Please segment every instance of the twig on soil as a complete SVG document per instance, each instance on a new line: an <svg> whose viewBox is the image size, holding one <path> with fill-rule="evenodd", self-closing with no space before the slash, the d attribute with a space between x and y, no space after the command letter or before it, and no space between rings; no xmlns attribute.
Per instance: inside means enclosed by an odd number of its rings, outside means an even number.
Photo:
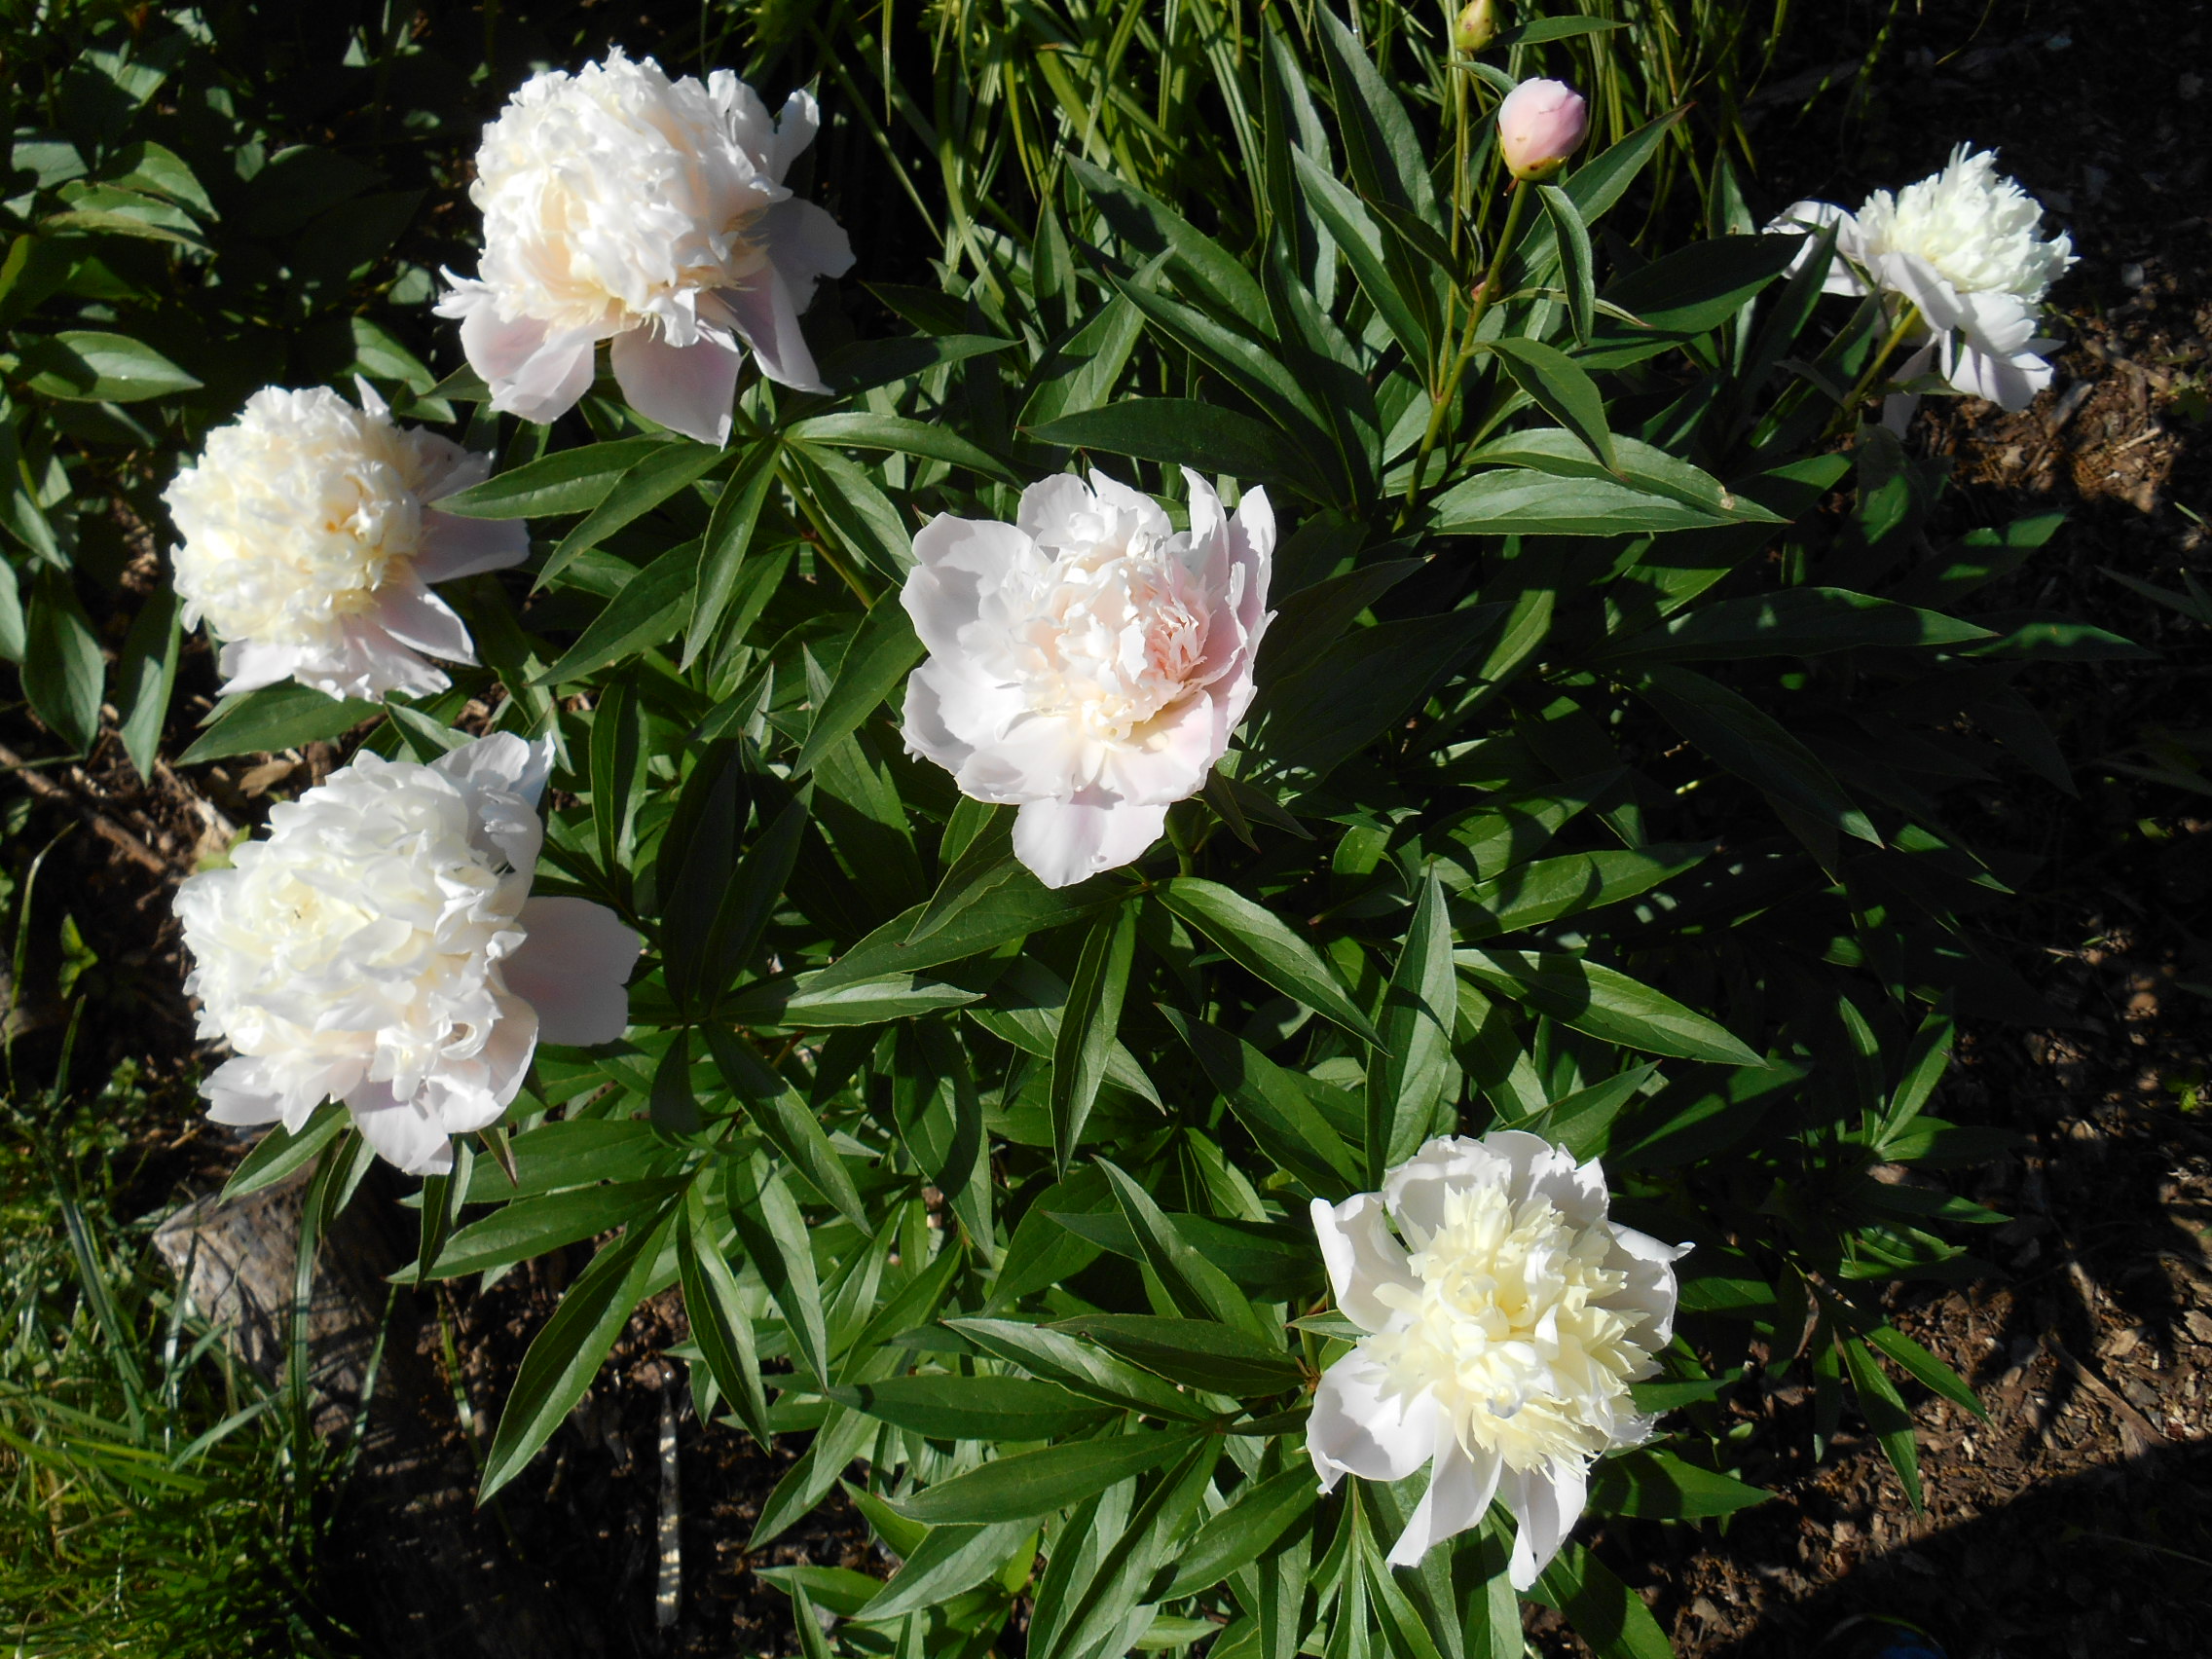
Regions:
<svg viewBox="0 0 2212 1659"><path fill-rule="evenodd" d="M0 744L0 768L15 774L35 796L67 807L132 863L167 881L176 879L176 870L133 832L101 812L72 791L57 784L7 747Z"/></svg>
<svg viewBox="0 0 2212 1659"><path fill-rule="evenodd" d="M2151 1446L2167 1441L2170 1437L2138 1409L2116 1391L2094 1371L2073 1355L2054 1335L2045 1335L2044 1346L2074 1377L2079 1382L2111 1408L2122 1423L2123 1441L2140 1439L2141 1445L2129 1444L2127 1450L2131 1456L2139 1456Z"/></svg>

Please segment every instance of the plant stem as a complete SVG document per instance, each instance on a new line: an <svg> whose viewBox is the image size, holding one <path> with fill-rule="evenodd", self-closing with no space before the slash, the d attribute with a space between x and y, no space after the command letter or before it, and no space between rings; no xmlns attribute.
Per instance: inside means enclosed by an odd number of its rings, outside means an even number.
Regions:
<svg viewBox="0 0 2212 1659"><path fill-rule="evenodd" d="M1833 437L1840 434L1847 423L1855 421L1860 407L1880 383L1882 373L1901 343L1922 320L1918 306L1908 300L1886 340L1850 392L1828 429L1827 436Z"/></svg>
<svg viewBox="0 0 2212 1659"><path fill-rule="evenodd" d="M1494 299L1508 255L1517 240L1532 194L1517 178L1510 186L1506 220L1493 251L1491 263L1473 301L1462 335L1440 396L1436 397L1409 480L1400 518L1401 523L1416 501L1427 460L1435 447L1474 350L1476 332Z"/></svg>

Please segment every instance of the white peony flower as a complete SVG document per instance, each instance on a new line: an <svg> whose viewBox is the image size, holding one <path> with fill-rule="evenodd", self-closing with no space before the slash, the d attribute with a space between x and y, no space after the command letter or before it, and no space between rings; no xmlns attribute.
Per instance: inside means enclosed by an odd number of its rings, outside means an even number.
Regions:
<svg viewBox="0 0 2212 1659"><path fill-rule="evenodd" d="M520 1087L537 1041L591 1045L618 1038L628 1018L625 983L643 941L608 908L578 899L529 897L543 832L535 807L551 766L551 746L498 734L464 744L432 764L387 761L368 752L295 801L273 808L268 838L240 846L232 867L196 873L181 885L175 905L195 965L185 989L200 1000L200 1035L227 1039L236 1053L202 1088L216 1122L300 1125L324 1099L342 1099L376 1152L411 1173L439 1173L451 1166L449 1137L496 1123Z"/></svg>
<svg viewBox="0 0 2212 1659"><path fill-rule="evenodd" d="M388 691L434 692L450 684L418 651L471 665L475 660L466 628L427 583L513 565L529 554L526 524L464 519L437 511L431 503L486 478L492 461L426 430L398 426L374 389L360 381L358 410L328 388L264 388L249 399L238 422L210 432L199 461L181 468L163 496L181 539L171 554L186 627L204 621L224 642L220 662L227 694L291 678L335 697L380 698Z"/></svg>
<svg viewBox="0 0 2212 1659"><path fill-rule="evenodd" d="M1275 526L1264 489L1246 494L1233 518L1201 477L1188 469L1190 530L1176 533L1156 501L1101 474L1053 476L1024 491L1015 525L940 515L918 533L902 599L930 656L908 681L903 730L909 752L944 766L971 798L1020 805L1013 837L1016 857L1050 886L1061 887L1137 859L1161 833L1167 807L1201 789L1253 697L1253 662L1264 629Z"/></svg>
<svg viewBox="0 0 2212 1659"><path fill-rule="evenodd" d="M1481 1139L1440 1136L1387 1174L1382 1194L1360 1194L1334 1206L1316 1198L1310 1210L1342 1312L1368 1334L1322 1376L1308 1423L1309 1451L1326 1492L1347 1473L1386 1483L1430 1464L1430 1485L1388 1556L1394 1566L1416 1565L1433 1544L1478 1525L1498 1496L1519 1522L1509 1571L1513 1587L1527 1591L1562 1545L1583 1507L1591 1459L1647 1439L1652 1420L1634 1412L1627 1384L1656 1373L1651 1353L1672 1340L1677 1248L1608 1221L1604 1172L1530 1133L1499 1129Z"/></svg>
<svg viewBox="0 0 2212 1659"><path fill-rule="evenodd" d="M1767 227L1770 234L1837 228L1837 254L1824 291L1855 295L1885 293L1894 316L1908 303L1918 309L1920 347L1895 376L1905 382L1934 367L1956 390L1991 400L2009 412L2025 408L2051 381L2053 370L2044 356L2057 342L2037 336L2039 307L2053 282L2077 261L2068 235L2038 239L2043 210L2014 181L1997 175L1995 152L1971 153L1961 144L1943 170L1896 194L1876 190L1855 216L1830 203L1799 202ZM1888 415L1894 425L1909 415L1912 399L1893 396Z"/></svg>
<svg viewBox="0 0 2212 1659"><path fill-rule="evenodd" d="M633 409L702 443L725 443L743 347L751 347L767 378L802 390L825 390L797 322L819 277L841 276L854 262L846 234L820 206L794 198L781 180L819 128L815 99L795 91L773 121L755 92L728 71L671 80L653 59L631 60L619 49L575 75L547 70L528 80L485 131L470 196L484 213L485 247L477 279L455 276L437 311L460 320L466 358L492 387L494 408L548 423L571 408L592 384L596 342L611 339L611 368Z"/></svg>

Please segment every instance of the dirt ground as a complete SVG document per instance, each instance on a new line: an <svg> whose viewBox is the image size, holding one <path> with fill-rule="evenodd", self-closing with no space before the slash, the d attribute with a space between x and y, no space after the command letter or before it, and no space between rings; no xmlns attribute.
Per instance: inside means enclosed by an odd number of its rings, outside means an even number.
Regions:
<svg viewBox="0 0 2212 1659"><path fill-rule="evenodd" d="M2205 218L2208 6L2184 0L2116 0L2099 8L1928 0L1900 16L1862 108L1835 90L1801 107L1832 61L1813 51L1758 110L1759 207L1810 197L1845 203L1934 170L1959 138L1989 146L2072 233L2083 261L2054 295L2068 331L2054 389L2021 416L1949 401L1924 409L1913 440L1956 459L1953 520L1983 524L2058 506L2069 527L2001 603L2061 607L2158 649L2158 660L2044 675L2035 687L2077 768L2077 799L2028 785L1974 800L1985 833L2041 861L2005 923L2012 961L2066 1021L2052 1030L1988 1025L1968 1032L1942 1115L2018 1130L2024 1150L1959 1182L1961 1191L2015 1218L1981 1242L1989 1271L1970 1286L1901 1296L1899 1320L1974 1382L1990 1420L1920 1400L1926 1511L1918 1514L1854 1420L1816 1463L1810 1401L1800 1388L1750 1383L1732 1403L1768 1503L1702 1530L1621 1522L1584 1534L1646 1597L1688 1659L1870 1653L1874 1617L1910 1620L1957 1659L2202 1654L2212 1641L2212 824L2204 631L2127 590L2107 570L2177 590L2182 570L2212 575L2212 544L2192 512L2212 513L2212 233ZM556 1258L479 1295L400 1299L387 1406L395 1455L346 1494L332 1607L379 1653L722 1654L789 1651L788 1603L748 1568L796 1561L883 1568L842 1499L753 1558L742 1543L797 1439L765 1458L734 1433L678 1417L683 1598L673 1629L653 1623L663 1403L681 1313L657 1305L634 1324L586 1404L497 1505L473 1509L474 1455L514 1364L574 1265ZM109 747L89 763L19 771L49 834L72 822L46 877L95 955L93 991L144 1018L100 1035L106 1048L188 1058L193 1046L166 896L177 872L261 814L269 789L309 782L332 762L329 750L138 782ZM211 1186L235 1150L197 1126L164 1149L163 1171ZM1864 18L1849 8L1825 26L1834 62L1855 61ZM28 1045L53 1037L35 1004L12 1014ZM28 751L36 739L8 715L0 740ZM207 664L196 657L185 683L206 690ZM1547 1651L1581 1649L1538 1625Z"/></svg>

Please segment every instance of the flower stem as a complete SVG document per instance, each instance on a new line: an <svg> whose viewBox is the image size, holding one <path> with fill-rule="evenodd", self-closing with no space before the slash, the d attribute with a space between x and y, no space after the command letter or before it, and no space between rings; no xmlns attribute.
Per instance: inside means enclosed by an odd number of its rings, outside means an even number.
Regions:
<svg viewBox="0 0 2212 1659"><path fill-rule="evenodd" d="M1503 267L1525 220L1530 195L1517 178L1510 184L1507 216L1493 252L1491 263L1473 301L1461 338L1441 393L1435 401L1408 480L1405 499L1399 516L1401 524L1414 506L1428 459L1440 436L1448 414L1455 401L1467 365L1473 354L1477 330L1494 299L1502 277Z"/></svg>
<svg viewBox="0 0 2212 1659"><path fill-rule="evenodd" d="M1881 383L1881 375L1899 348L1923 319L1915 302L1907 301L1886 340L1850 392L1828 429L1827 437L1839 436L1847 424L1856 421L1858 410Z"/></svg>

